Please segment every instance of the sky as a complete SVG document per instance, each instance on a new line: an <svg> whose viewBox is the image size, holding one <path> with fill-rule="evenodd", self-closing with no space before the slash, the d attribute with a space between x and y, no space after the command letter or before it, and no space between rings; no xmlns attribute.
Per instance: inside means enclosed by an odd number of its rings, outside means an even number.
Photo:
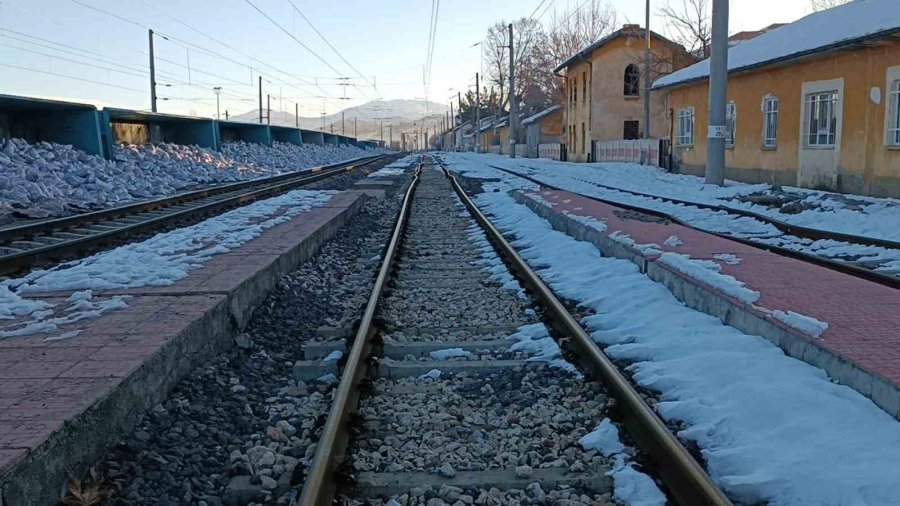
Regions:
<svg viewBox="0 0 900 506"><path fill-rule="evenodd" d="M439 4L429 90L423 83L432 5L430 0L339 0L323 1L295 0L0 0L0 93L52 98L139 110L150 110L148 30L153 28L160 112L214 117L217 113L214 87L221 87L219 112L243 113L257 108L259 76L263 78L263 94L272 95L270 108L315 117L374 100L425 99L445 104L474 83L474 74L481 69L479 43L492 23L531 15L542 0L443 0ZM792 22L811 12L809 0L731 0L729 31L754 30L775 22ZM605 0L617 10L617 24L644 23L644 0ZM541 10L551 5L540 21L547 22L555 8L561 13L576 9L584 0L545 0ZM669 34L657 11L667 0L651 0L651 29ZM303 16L315 26L321 38Z"/></svg>

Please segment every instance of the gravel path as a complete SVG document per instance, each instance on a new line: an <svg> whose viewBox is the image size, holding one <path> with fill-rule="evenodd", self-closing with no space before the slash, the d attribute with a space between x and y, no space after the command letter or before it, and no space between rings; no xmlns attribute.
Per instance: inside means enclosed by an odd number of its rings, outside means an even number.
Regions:
<svg viewBox="0 0 900 506"><path fill-rule="evenodd" d="M533 504L615 504L606 473L612 461L595 450L586 451L578 441L604 420L610 403L602 387L570 371L537 360L533 348L512 349L510 337L522 328L542 328L530 301L494 253L453 192L448 180L437 170L426 165L416 192L393 283L382 299L378 315L385 344L384 355L370 394L360 401L361 434L352 440L347 454L356 484L340 499L346 504L400 505ZM558 356L558 346L542 343Z"/></svg>
<svg viewBox="0 0 900 506"><path fill-rule="evenodd" d="M238 341L239 346L202 367L180 382L169 399L148 413L129 436L111 452L98 468L117 492L106 504L173 505L177 504L218 505L258 503L287 504L298 493L292 487L303 482L307 465L315 450L312 442L326 415L335 379L326 378L305 382L294 379L293 368L316 329L356 317L364 305L381 254L399 207L398 185L384 199L368 201L359 215L298 270L282 279L274 293L257 309L249 326ZM323 189L346 189L360 174L347 174L316 183Z"/></svg>

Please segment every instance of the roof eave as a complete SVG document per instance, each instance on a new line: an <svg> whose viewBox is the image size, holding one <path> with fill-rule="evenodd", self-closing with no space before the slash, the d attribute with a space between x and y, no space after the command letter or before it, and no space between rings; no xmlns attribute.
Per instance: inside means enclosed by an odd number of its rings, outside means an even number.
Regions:
<svg viewBox="0 0 900 506"><path fill-rule="evenodd" d="M864 36L837 42L829 45L783 56L773 59L744 66L729 70L728 75L732 74L754 70L765 67L826 54L848 48L871 40L875 40L889 37L900 34L900 27L889 29ZM709 74L659 86L655 85L651 87L651 91L669 88L684 86L700 81L704 81L709 79Z"/></svg>

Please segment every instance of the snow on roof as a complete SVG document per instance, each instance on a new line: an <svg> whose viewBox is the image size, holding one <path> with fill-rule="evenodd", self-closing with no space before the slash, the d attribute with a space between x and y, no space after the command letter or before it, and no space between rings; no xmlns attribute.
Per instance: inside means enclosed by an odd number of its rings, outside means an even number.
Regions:
<svg viewBox="0 0 900 506"><path fill-rule="evenodd" d="M896 0L856 0L841 6L808 15L795 22L767 32L753 39L734 46L728 50L728 68L729 72L757 67L786 59L798 57L856 42L862 39L900 31L900 10ZM709 61L708 59L661 78L654 83L653 88L657 89L709 77Z"/></svg>
<svg viewBox="0 0 900 506"><path fill-rule="evenodd" d="M524 125L532 123L553 112L561 108L561 105L554 105L540 112L533 115L522 120L522 124Z"/></svg>

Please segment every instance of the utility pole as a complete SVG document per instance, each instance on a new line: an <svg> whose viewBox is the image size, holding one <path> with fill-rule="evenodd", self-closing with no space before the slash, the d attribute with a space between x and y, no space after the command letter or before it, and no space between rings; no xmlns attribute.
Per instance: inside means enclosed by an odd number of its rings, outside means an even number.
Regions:
<svg viewBox="0 0 900 506"><path fill-rule="evenodd" d="M153 37L154 33L151 28L149 31L149 66L150 74L151 96L151 111L155 113L157 110L157 96L156 92L155 69L154 42Z"/></svg>
<svg viewBox="0 0 900 506"><path fill-rule="evenodd" d="M650 131L651 124L650 121L650 80L651 58L651 42L650 19L650 0L646 0L645 37L645 57L643 95L644 117L644 138L648 140L651 136Z"/></svg>
<svg viewBox="0 0 900 506"><path fill-rule="evenodd" d="M509 36L509 49L510 53L509 62L509 104L510 108L509 117L509 154L510 158L515 158L516 132L516 125L518 118L518 111L515 94L515 69L514 52L513 25L511 22L508 26Z"/></svg>
<svg viewBox="0 0 900 506"><path fill-rule="evenodd" d="M263 77L259 76L259 123L262 124L263 122L263 117L262 86L262 78Z"/></svg>
<svg viewBox="0 0 900 506"><path fill-rule="evenodd" d="M217 86L212 88L216 96L217 120L220 120L220 93L223 87Z"/></svg>
<svg viewBox="0 0 900 506"><path fill-rule="evenodd" d="M267 94L266 121L267 124L271 124L271 95Z"/></svg>
<svg viewBox="0 0 900 506"><path fill-rule="evenodd" d="M393 141L392 128L392 124L389 124L389 146L392 150Z"/></svg>
<svg viewBox="0 0 900 506"><path fill-rule="evenodd" d="M341 113L341 119L342 123L341 128L341 134L344 135L345 135L345 114L343 110Z"/></svg>
<svg viewBox="0 0 900 506"><path fill-rule="evenodd" d="M229 120L229 111L227 110L225 111L226 121Z"/></svg>
<svg viewBox="0 0 900 506"><path fill-rule="evenodd" d="M295 124L296 128L299 128L299 104L295 103Z"/></svg>
<svg viewBox="0 0 900 506"><path fill-rule="evenodd" d="M383 120L381 120L380 125L380 139L383 143L384 140L383 129Z"/></svg>
<svg viewBox="0 0 900 506"><path fill-rule="evenodd" d="M724 185L726 119L728 38L728 0L713 0L712 37L710 64L708 143L707 148L707 164L705 178L706 184Z"/></svg>
<svg viewBox="0 0 900 506"><path fill-rule="evenodd" d="M354 138L357 138L358 140L358 136L357 123L358 117L355 116L354 119Z"/></svg>
<svg viewBox="0 0 900 506"><path fill-rule="evenodd" d="M476 73L476 102L475 106L476 110L475 113L475 137L474 135L475 143L474 150L477 154L480 149L480 96L479 75L480 74Z"/></svg>

